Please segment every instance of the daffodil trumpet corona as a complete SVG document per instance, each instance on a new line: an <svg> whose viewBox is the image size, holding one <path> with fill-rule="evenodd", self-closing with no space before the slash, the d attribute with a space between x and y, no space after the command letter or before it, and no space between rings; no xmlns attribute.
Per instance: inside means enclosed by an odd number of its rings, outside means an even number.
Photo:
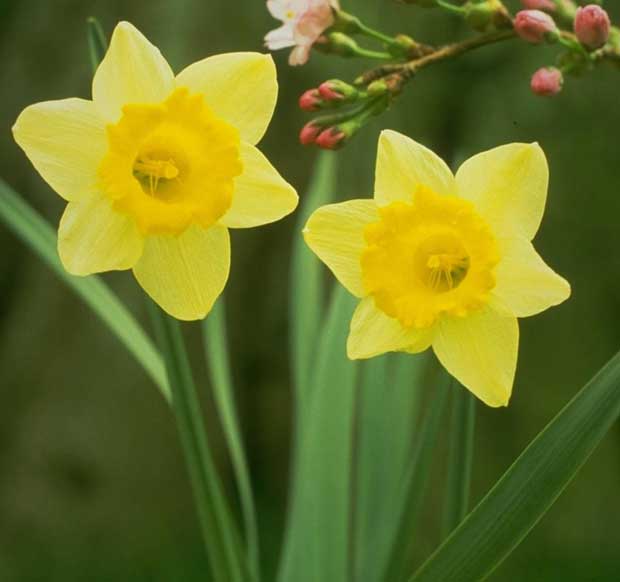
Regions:
<svg viewBox="0 0 620 582"><path fill-rule="evenodd" d="M431 347L446 370L487 405L495 407L509 404L517 363L519 332L517 318L534 315L569 298L570 285L543 262L531 242L539 227L544 212L548 185L548 166L542 149L536 144L508 144L477 155L464 162L455 175L441 159L430 150L395 131L383 131L379 141L374 199L353 200L321 207L311 215L304 230L305 241L347 289L361 300L354 314L346 349L351 359L370 358L391 351L418 353Z"/></svg>
<svg viewBox="0 0 620 582"><path fill-rule="evenodd" d="M114 30L109 49L94 76L91 101L77 98L38 103L23 110L12 129L16 140L43 178L68 204L61 219L58 236L58 253L67 272L82 276L105 271L131 269L140 285L167 312L180 320L202 319L209 311L226 284L230 266L229 228L248 228L274 222L295 210L298 199L295 189L285 181L255 146L261 140L273 115L278 89L275 66L270 56L257 53L229 53L210 57L191 65L175 76L162 54L132 25L121 21Z"/></svg>

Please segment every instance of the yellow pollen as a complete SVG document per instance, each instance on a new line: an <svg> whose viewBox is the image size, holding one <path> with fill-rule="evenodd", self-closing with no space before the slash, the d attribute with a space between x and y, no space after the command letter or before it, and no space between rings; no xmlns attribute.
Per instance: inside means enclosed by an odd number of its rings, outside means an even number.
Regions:
<svg viewBox="0 0 620 582"><path fill-rule="evenodd" d="M368 225L363 233L367 244L361 256L362 277L367 292L374 297L377 307L389 316L397 319L406 327L424 328L432 325L443 315L462 316L483 306L495 284L494 267L500 259L497 244L489 228L470 203L457 197L439 195L427 188L421 187L415 192L411 203L395 202L379 210L379 221Z"/></svg>
<svg viewBox="0 0 620 582"><path fill-rule="evenodd" d="M295 16L296 15L295 11L291 10L288 10L285 15L287 19L292 20Z"/></svg>

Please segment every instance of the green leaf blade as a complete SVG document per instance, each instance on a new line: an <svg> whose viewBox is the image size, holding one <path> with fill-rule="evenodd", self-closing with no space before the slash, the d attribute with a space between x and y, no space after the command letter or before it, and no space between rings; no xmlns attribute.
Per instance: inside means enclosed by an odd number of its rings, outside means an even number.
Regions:
<svg viewBox="0 0 620 582"><path fill-rule="evenodd" d="M356 481L355 512L355 579L367 582L380 582L390 559L393 542L397 534L400 512L406 505L406 490L402 487L413 451L420 408L424 376L428 362L427 354L389 354L363 363L357 419Z"/></svg>
<svg viewBox="0 0 620 582"><path fill-rule="evenodd" d="M170 392L163 362L152 341L134 317L97 275L86 278L74 277L66 272L59 259L56 248L56 234L52 227L0 178L0 220L51 268L53 272L79 296L109 328L134 357L159 388L166 399L170 401Z"/></svg>
<svg viewBox="0 0 620 582"><path fill-rule="evenodd" d="M311 213L319 207L329 202L335 190L336 174L336 158L333 152L322 152L318 158L312 179L300 210L294 238L291 271L291 295L290 306L292 367L293 371L297 412L301 415L308 406L311 390L310 379L316 353L317 340L324 314L324 292L322 280L323 274L321 263L304 242L301 233Z"/></svg>
<svg viewBox="0 0 620 582"><path fill-rule="evenodd" d="M260 554L257 519L248 466L237 415L233 383L227 344L225 299L221 296L209 315L202 323L203 335L206 355L214 398L229 452L235 476L245 528L248 562L252 579L257 582L260 580Z"/></svg>
<svg viewBox="0 0 620 582"><path fill-rule="evenodd" d="M357 364L346 358L346 340L349 330L349 323L357 300L339 285L335 290L320 340L320 347L312 377L312 399L298 443L289 519L279 577L280 582L315 582L319 580L349 580L351 543L350 536L353 433Z"/></svg>
<svg viewBox="0 0 620 582"><path fill-rule="evenodd" d="M519 544L553 504L587 460L620 415L620 352L583 388L532 442L498 482L454 532L410 579L410 582L472 582L485 579Z"/></svg>

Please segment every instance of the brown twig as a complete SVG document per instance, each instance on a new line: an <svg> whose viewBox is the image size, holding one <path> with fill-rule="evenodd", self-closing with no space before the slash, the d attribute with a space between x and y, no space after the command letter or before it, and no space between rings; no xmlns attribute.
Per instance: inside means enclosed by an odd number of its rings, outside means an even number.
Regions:
<svg viewBox="0 0 620 582"><path fill-rule="evenodd" d="M396 76L401 77L403 81L407 80L419 70L434 63L452 58L484 46L510 39L515 37L515 32L511 29L481 35L461 42L448 45L438 48L428 54L401 64L390 64L380 66L363 73L356 83L365 85L382 78Z"/></svg>

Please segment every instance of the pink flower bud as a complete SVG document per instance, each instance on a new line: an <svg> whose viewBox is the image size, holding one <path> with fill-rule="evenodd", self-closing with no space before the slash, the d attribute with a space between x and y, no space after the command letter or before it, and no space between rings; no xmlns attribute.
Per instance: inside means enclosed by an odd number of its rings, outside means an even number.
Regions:
<svg viewBox="0 0 620 582"><path fill-rule="evenodd" d="M534 10L539 10L549 12L553 12L556 10L556 6L553 0L521 0L521 3L525 9Z"/></svg>
<svg viewBox="0 0 620 582"><path fill-rule="evenodd" d="M319 86L318 90L321 96L324 100L329 101L341 100L345 97L343 94L336 91L332 82L326 81Z"/></svg>
<svg viewBox="0 0 620 582"><path fill-rule="evenodd" d="M321 96L317 89L311 89L302 94L299 100L299 106L302 110L307 111L314 111L318 110L321 102Z"/></svg>
<svg viewBox="0 0 620 582"><path fill-rule="evenodd" d="M317 138L323 130L323 128L314 124L313 122L308 122L302 129L299 136L300 143L303 145L309 145L315 142Z"/></svg>
<svg viewBox="0 0 620 582"><path fill-rule="evenodd" d="M343 131L336 127L331 127L321 132L319 136L316 138L315 142L320 148L332 150L337 149L341 145L346 136L346 135Z"/></svg>
<svg viewBox="0 0 620 582"><path fill-rule="evenodd" d="M530 86L532 91L537 95L542 96L552 96L557 94L562 90L563 82L563 76L560 70L554 67L546 67L538 70L532 77Z"/></svg>
<svg viewBox="0 0 620 582"><path fill-rule="evenodd" d="M517 13L514 22L514 28L518 35L527 42L537 44L558 35L558 31L555 22L551 16L539 10L523 10Z"/></svg>
<svg viewBox="0 0 620 582"><path fill-rule="evenodd" d="M574 31L579 41L588 48L594 50L603 46L608 41L610 30L610 20L606 11L598 5L591 4L584 7L578 8L575 18L574 25Z"/></svg>

